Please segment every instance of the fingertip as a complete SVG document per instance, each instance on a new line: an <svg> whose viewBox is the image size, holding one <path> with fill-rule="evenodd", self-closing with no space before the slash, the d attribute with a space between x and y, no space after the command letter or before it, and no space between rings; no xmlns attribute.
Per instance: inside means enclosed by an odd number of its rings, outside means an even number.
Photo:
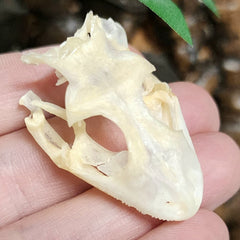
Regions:
<svg viewBox="0 0 240 240"><path fill-rule="evenodd" d="M204 180L204 193L203 198L202 207L212 210L219 206L233 196L238 190L240 186L240 153L239 148L235 142L227 135L223 133L217 132L211 132L194 135L192 139L202 168Z"/></svg>

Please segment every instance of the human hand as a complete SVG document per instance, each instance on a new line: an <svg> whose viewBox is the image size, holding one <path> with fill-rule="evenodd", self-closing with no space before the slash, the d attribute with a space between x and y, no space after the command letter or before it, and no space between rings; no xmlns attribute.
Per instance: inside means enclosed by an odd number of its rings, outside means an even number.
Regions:
<svg viewBox="0 0 240 240"><path fill-rule="evenodd" d="M0 126L0 180L1 184L0 193L0 239L55 239L59 240L72 239L160 239L168 240L179 239L209 239L228 240L228 233L223 221L211 211L227 200L238 190L240 183L240 160L239 147L226 135L218 132L219 128L219 118L217 108L210 96L201 88L189 83L172 83L171 87L174 93L178 96L186 123L192 138L204 174L204 194L201 208L195 216L188 220L180 222L163 222L144 215L90 186L86 183L70 174L56 167L35 142L26 129L23 120L25 116L29 114L23 107L17 105L21 96L31 89L43 99L64 106L63 97L66 85L55 87L56 78L53 70L46 66L31 66L21 63L20 59L21 53L13 53L0 56L0 74L2 86L0 90L0 107L1 111ZM106 147L116 152L126 148L124 137L118 128L110 121L101 117L95 117L87 120L87 130L92 137ZM62 120L49 116L49 121L65 140L72 141L71 131Z"/></svg>

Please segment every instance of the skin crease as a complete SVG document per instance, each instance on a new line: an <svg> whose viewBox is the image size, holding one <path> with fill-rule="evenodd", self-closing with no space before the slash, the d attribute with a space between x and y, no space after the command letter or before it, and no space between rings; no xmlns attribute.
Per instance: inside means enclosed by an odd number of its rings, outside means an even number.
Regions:
<svg viewBox="0 0 240 240"><path fill-rule="evenodd" d="M3 85L0 91L0 108L2 115L0 119L0 180L1 184L0 193L0 239L122 239L205 239L211 239L225 240L229 239L227 228L221 219L211 211L227 200L239 189L240 179L240 155L238 146L227 135L218 132L220 123L217 107L207 92L199 87L189 83L174 83L170 85L174 93L178 96L186 123L192 138L204 174L204 194L202 207L194 217L188 220L180 222L164 222L144 215L103 193L70 174L56 167L34 141L24 126L23 118L30 113L18 105L19 98L31 88L43 99L63 106L63 94L66 86L55 87L56 78L53 70L46 66L29 66L20 62L20 53L12 53L0 56L0 74ZM126 148L124 137L119 129L109 120L99 117L87 119L87 131L93 138L104 146L116 152ZM49 121L68 143L73 140L72 131L68 129L65 123L52 116Z"/></svg>

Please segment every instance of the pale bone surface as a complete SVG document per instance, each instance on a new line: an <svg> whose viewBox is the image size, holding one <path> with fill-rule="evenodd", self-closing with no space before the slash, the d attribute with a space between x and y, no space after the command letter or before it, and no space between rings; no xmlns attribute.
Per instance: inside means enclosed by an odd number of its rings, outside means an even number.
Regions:
<svg viewBox="0 0 240 240"><path fill-rule="evenodd" d="M29 131L40 146L46 152L56 165L70 172L108 194L135 208L144 214L148 214L159 219L170 220L184 220L194 215L198 210L202 200L203 184L201 169L182 115L178 99L171 91L167 84L159 81L152 73L155 69L147 60L129 50L125 32L122 27L111 19L106 20L94 15L91 11L87 16L84 24L81 29L59 46L51 49L44 54L30 53L23 55L22 60L27 63L38 64L44 63L54 68L59 79L56 85L68 82L65 98L65 109L51 103L43 102L40 98L30 91L20 99L20 104L25 106L31 111L31 115L24 120ZM128 149L120 152L111 152L97 143L87 134L84 119L97 115L101 115L113 121L124 133ZM51 113L67 121L69 127L74 129L75 139L72 145L64 141L46 121L43 110Z"/></svg>

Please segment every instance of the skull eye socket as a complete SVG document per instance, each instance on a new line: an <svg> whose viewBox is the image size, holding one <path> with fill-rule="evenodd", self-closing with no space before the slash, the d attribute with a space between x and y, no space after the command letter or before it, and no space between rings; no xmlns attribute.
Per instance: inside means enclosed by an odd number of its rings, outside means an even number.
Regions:
<svg viewBox="0 0 240 240"><path fill-rule="evenodd" d="M94 142L87 140L92 145L91 149L88 149L88 156L85 156L82 158L87 159L88 164L89 164L96 168L98 171L106 176L113 176L118 174L122 172L122 170L126 167L128 160L128 154L126 141L123 133L119 127L115 123L109 119L102 116L95 116L84 120L86 124L86 132L88 135ZM97 145L101 145L100 149ZM94 148L94 151L90 150Z"/></svg>
<svg viewBox="0 0 240 240"><path fill-rule="evenodd" d="M127 146L126 141L124 135L122 131L114 122L109 119L99 115L100 116L96 116L85 119L86 125L86 130L89 136L96 142L105 148L110 151L117 152L124 151L122 150L127 150Z"/></svg>

